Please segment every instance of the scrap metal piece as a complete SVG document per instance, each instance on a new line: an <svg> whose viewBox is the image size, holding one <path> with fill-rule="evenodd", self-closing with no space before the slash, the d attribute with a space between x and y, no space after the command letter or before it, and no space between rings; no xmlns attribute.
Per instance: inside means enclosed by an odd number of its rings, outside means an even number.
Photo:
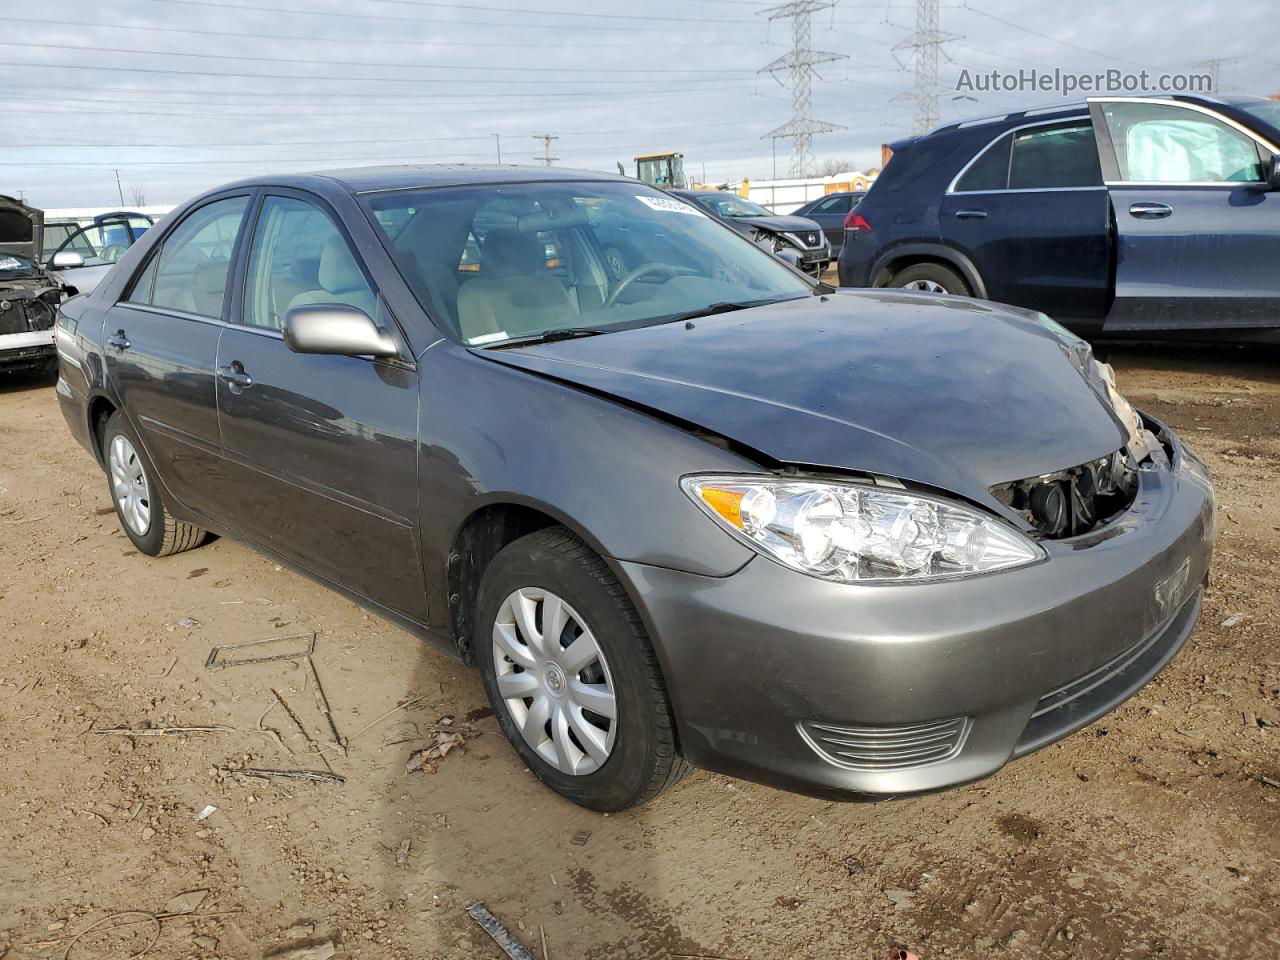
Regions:
<svg viewBox="0 0 1280 960"><path fill-rule="evenodd" d="M484 903L476 902L467 908L467 912L478 925L487 933L511 960L535 960L532 952L521 944L508 929L492 914Z"/></svg>
<svg viewBox="0 0 1280 960"><path fill-rule="evenodd" d="M277 778L303 780L336 785L343 785L346 781L345 777L331 772L311 770L290 770L255 768L221 768L223 773L230 775L236 775L268 779Z"/></svg>
<svg viewBox="0 0 1280 960"><path fill-rule="evenodd" d="M234 644L213 647L205 664L206 669L219 669L236 666L306 658L310 658L314 652L317 634L311 633L275 637ZM280 654L230 659L226 659L226 654L245 649L290 640L306 641L305 648Z"/></svg>

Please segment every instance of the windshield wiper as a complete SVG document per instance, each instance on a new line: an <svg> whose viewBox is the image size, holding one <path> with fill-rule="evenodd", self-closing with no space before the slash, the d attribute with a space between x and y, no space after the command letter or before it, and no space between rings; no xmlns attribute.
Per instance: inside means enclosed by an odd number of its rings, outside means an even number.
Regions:
<svg viewBox="0 0 1280 960"><path fill-rule="evenodd" d="M656 322L663 323L672 323L685 321L717 315L774 303L790 298L768 298L737 302L731 301L717 302L696 310L665 317Z"/></svg>
<svg viewBox="0 0 1280 960"><path fill-rule="evenodd" d="M551 330L536 334L513 338L488 345L487 349L501 349L536 344L541 344L605 334L613 331L605 329L583 328L566 328Z"/></svg>

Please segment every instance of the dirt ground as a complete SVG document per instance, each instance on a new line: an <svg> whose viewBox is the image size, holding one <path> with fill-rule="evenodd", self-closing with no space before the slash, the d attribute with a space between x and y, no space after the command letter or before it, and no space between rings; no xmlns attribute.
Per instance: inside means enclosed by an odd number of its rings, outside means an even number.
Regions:
<svg viewBox="0 0 1280 960"><path fill-rule="evenodd" d="M0 385L0 959L201 958L248 959L331 940L342 958L500 958L502 954L465 914L480 899L538 956L557 960L878 958L896 944L933 959L1280 957L1280 614L1276 570L1280 555L1280 351L1131 347L1109 351L1126 394L1182 432L1213 468L1223 510L1214 579L1200 623L1186 649L1154 683L1105 720L983 782L944 794L877 805L831 804L699 772L647 808L609 817L580 810L538 785L502 740L475 675L341 598L226 539L163 561L139 556L119 530L101 473L69 436L48 383L13 378ZM207 671L211 645L316 631L315 665L349 752L308 756L308 741L330 743L305 669L295 661ZM429 744L442 717L469 737L432 772L405 772L411 752ZM226 767L317 768L329 763L345 785L245 778ZM215 726L213 732L131 737L101 733L114 727ZM295 956L324 960L324 947Z"/></svg>

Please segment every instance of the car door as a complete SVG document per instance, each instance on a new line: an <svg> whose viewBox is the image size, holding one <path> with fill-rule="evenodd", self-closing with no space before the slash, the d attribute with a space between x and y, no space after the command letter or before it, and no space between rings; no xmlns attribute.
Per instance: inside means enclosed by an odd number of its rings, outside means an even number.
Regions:
<svg viewBox="0 0 1280 960"><path fill-rule="evenodd" d="M1042 311L1056 318L1071 318L1081 327L1100 324L1110 302L1110 207L1102 180L1094 134L1087 116L1018 126L995 139L959 172L947 190L940 212L940 229L943 240L966 255L975 265L986 286L988 299Z"/></svg>
<svg viewBox="0 0 1280 960"><path fill-rule="evenodd" d="M213 501L225 482L220 445L215 388L217 346L228 302L227 280L251 197L246 193L216 197L189 212L157 245L121 297L105 314L103 331L105 364L109 381L123 410L169 493L191 511L216 519Z"/></svg>
<svg viewBox="0 0 1280 960"><path fill-rule="evenodd" d="M829 241L834 255L838 255L843 242L843 225L846 215L853 209L853 194L838 194L819 201L809 212L800 214L818 223Z"/></svg>
<svg viewBox="0 0 1280 960"><path fill-rule="evenodd" d="M328 208L312 195L280 190L264 194L252 233L232 323L225 329L218 348L218 414L229 479L226 507L239 533L308 570L403 615L425 622L425 591L414 517L417 511L416 451L418 379L414 364L402 360L294 353L283 340L282 323L288 307L332 302L360 308L389 330L394 327L351 243Z"/></svg>
<svg viewBox="0 0 1280 960"><path fill-rule="evenodd" d="M1229 119L1198 105L1168 101L1099 99L1090 102L1096 125L1105 132L1102 156L1117 228L1116 301L1104 329L1113 330L1245 328L1280 325L1280 195L1269 191L1265 176L1275 147Z"/></svg>

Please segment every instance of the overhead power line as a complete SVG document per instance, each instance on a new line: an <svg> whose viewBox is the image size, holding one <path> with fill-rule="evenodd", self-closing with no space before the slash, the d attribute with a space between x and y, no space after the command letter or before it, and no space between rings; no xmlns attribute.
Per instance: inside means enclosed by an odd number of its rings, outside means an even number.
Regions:
<svg viewBox="0 0 1280 960"><path fill-rule="evenodd" d="M351 36L329 37L312 34L288 34L158 26L153 24L119 23L59 19L56 26L116 30L132 33L140 32L241 38L259 40L296 40L312 42L341 43L349 47L353 45ZM527 38L512 42L468 38L465 43L469 47L501 48L527 50L562 50L564 46L560 41L540 44L532 42ZM360 36L359 45L383 45L416 47L431 46L456 47L460 42L455 39L409 39ZM637 43L608 43L575 41L573 49L651 49L653 45L651 39ZM10 16L6 13L3 22L51 27L49 18L26 18ZM681 42L677 36L662 41L669 46L705 46L705 38L698 36ZM765 40L737 41L718 39L717 46L760 46L773 42Z"/></svg>
<svg viewBox="0 0 1280 960"><path fill-rule="evenodd" d="M733 76L749 76L752 71L696 68L674 69L595 67L536 67L439 63L335 60L331 58L299 58L175 51L37 42L0 40L0 46L136 55L261 62L268 63L422 69L461 71L533 73L639 73L647 75L658 74L724 74L714 79L729 79ZM483 82L469 79L465 83ZM632 83L636 81L627 80L619 82Z"/></svg>
<svg viewBox="0 0 1280 960"><path fill-rule="evenodd" d="M439 27L449 22L425 17L409 17L367 13L352 13L340 11L307 9L217 2L217 0L150 0L156 3L168 3L186 6L198 6L237 11L280 13L296 16L314 16L336 18L422 24ZM573 30L630 31L669 33L671 28L638 26L629 20L625 25L609 26L586 24L573 24ZM550 29L563 31L567 25L563 23L514 23L507 21L505 25L517 26L521 29ZM458 8L469 12L481 9L468 4ZM666 18L645 16L645 20L660 21ZM693 22L706 25L706 18L700 18ZM475 23L458 22L462 25L474 27Z"/></svg>

